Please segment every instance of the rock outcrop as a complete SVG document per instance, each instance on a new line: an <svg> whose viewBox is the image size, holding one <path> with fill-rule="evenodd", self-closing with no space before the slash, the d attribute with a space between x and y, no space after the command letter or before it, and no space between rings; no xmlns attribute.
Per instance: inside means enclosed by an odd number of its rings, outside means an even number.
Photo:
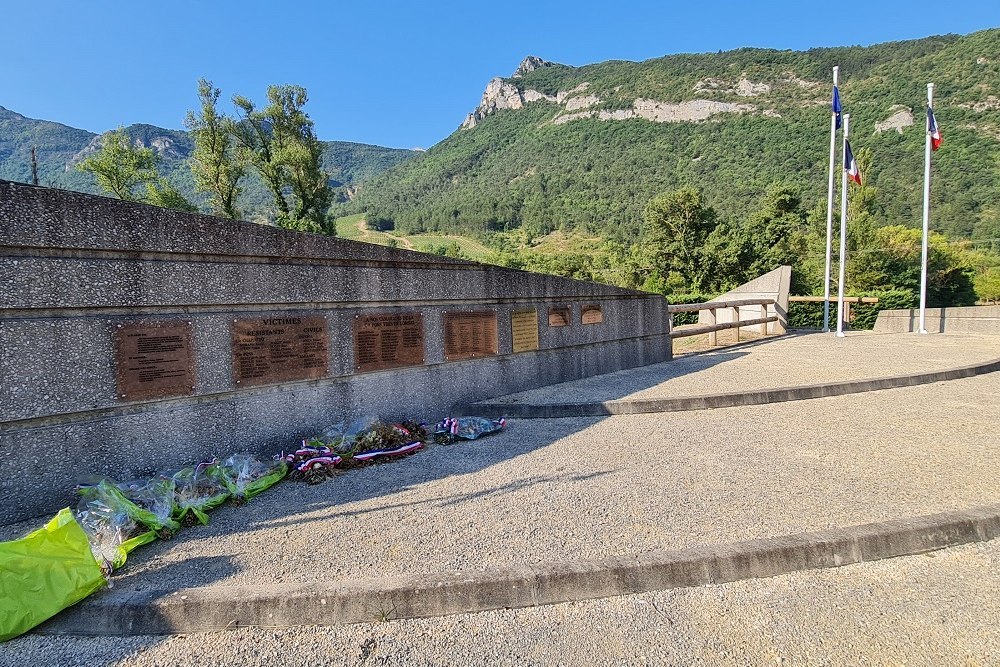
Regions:
<svg viewBox="0 0 1000 667"><path fill-rule="evenodd" d="M528 73L540 68L553 66L555 63L544 60L536 56L530 56L525 57L513 74L511 78L519 78Z"/></svg>
<svg viewBox="0 0 1000 667"><path fill-rule="evenodd" d="M875 133L880 134L887 131L894 130L902 135L904 128L914 125L914 117L911 108L901 105L894 105L889 110L891 115L883 121L875 123Z"/></svg>

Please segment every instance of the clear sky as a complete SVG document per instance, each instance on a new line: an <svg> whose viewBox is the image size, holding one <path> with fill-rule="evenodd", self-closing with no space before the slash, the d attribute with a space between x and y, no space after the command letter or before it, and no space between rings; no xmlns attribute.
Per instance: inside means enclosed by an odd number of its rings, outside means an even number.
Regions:
<svg viewBox="0 0 1000 667"><path fill-rule="evenodd" d="M1000 0L937 2L921 0L870 0L866 2L673 0L660 2L573 1L487 2L297 1L175 0L171 2L89 0L0 1L0 105L23 114L98 132L138 122L181 129L186 111L196 105L196 81L200 77L211 79L227 99L236 92L262 102L268 84L293 83L306 87L311 99L306 107L321 139L354 141L403 148L428 147L451 133L477 104L489 78L510 75L526 54L575 66L612 59L641 60L682 52L711 52L747 46L787 49L875 43L949 33L964 33L1000 26Z"/></svg>

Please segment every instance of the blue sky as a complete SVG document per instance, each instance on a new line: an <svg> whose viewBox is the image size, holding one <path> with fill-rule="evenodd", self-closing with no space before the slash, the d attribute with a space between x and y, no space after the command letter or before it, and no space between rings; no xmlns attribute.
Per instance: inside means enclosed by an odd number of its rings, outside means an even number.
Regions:
<svg viewBox="0 0 1000 667"><path fill-rule="evenodd" d="M36 1L2 3L0 20L0 105L34 118L42 118L98 132L138 122L181 129L186 111L196 105L196 79L205 76L221 88L226 99L236 92L261 101L269 83L295 83L306 87L311 98L307 107L321 139L353 141L398 147L429 147L452 132L477 103L488 80L496 75L509 76L526 54L576 66L610 59L641 60L681 52L709 52L747 46L787 49L874 43L949 33L964 33L1000 26L1000 4L995 0L943 3L918 0L854 3L718 1L654 2L447 2L279 2L212 0L177 0L170 2ZM839 19L832 16L831 7L841 7Z"/></svg>

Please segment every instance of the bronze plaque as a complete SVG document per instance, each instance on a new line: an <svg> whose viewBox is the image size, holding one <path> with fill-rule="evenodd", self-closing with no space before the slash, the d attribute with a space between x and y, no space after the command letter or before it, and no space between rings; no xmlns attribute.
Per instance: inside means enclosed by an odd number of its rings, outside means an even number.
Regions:
<svg viewBox="0 0 1000 667"><path fill-rule="evenodd" d="M445 359L452 360L475 358L497 354L497 319L495 311L483 311L479 312L449 312L444 314L445 342Z"/></svg>
<svg viewBox="0 0 1000 667"><path fill-rule="evenodd" d="M569 307L550 307L548 314L548 322L550 327L561 327L570 325L571 316Z"/></svg>
<svg viewBox="0 0 1000 667"><path fill-rule="evenodd" d="M594 304L590 304L588 305L584 305L581 310L581 323L586 325L603 323L603 313L600 305Z"/></svg>
<svg viewBox="0 0 1000 667"><path fill-rule="evenodd" d="M326 376L328 364L328 337L326 319L321 316L277 316L275 317L234 320L231 329L232 338L233 372L235 383L244 386L257 385L296 380L320 378Z"/></svg>
<svg viewBox="0 0 1000 667"><path fill-rule="evenodd" d="M405 313L382 313L359 315L355 317L353 331L356 370L364 372L391 368L419 365L424 364L424 344L422 314L414 312Z"/></svg>
<svg viewBox="0 0 1000 667"><path fill-rule="evenodd" d="M172 396L190 395L195 389L194 355L192 341L192 325L182 320L156 323L141 323L121 325L113 333L118 394L124 401L132 401Z"/></svg>
<svg viewBox="0 0 1000 667"><path fill-rule="evenodd" d="M511 327L513 347L512 351L516 353L537 350L539 349L539 333L537 312L534 308L529 310L513 311L511 317Z"/></svg>

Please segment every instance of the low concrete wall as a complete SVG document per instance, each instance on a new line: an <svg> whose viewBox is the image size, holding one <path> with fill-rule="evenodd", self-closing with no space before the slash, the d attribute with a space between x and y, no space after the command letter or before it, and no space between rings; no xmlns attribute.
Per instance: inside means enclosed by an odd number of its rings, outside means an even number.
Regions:
<svg viewBox="0 0 1000 667"><path fill-rule="evenodd" d="M671 357L665 299L656 295L257 225L177 212L87 195L0 181L0 444L0 524L45 514L73 502L73 486L88 473L126 478L182 465L212 455L245 450L269 455L334 422L362 414L438 419L458 405L547 384L663 361ZM235 319L287 319L318 317L328 353L315 376L251 386L240 385L234 370ZM121 359L113 341L121 326L187 322L192 358L190 392L128 401L120 392ZM354 324L359 315L404 313L420 315L424 361L408 367L360 372ZM480 312L496 318L496 355L451 361L445 353L445 313ZM537 349L514 353L513 313L535 310ZM549 308L565 314L566 326L549 326Z"/></svg>
<svg viewBox="0 0 1000 667"><path fill-rule="evenodd" d="M726 293L713 298L712 301L724 301L757 298L769 298L775 301L774 306L745 306L740 308L739 319L744 320L751 320L777 315L778 321L765 324L748 326L747 330L763 333L763 328L767 327L766 333L785 333L787 326L787 317L789 298L791 271L791 266L781 266L746 283ZM732 309L719 309L716 313L716 322L711 322L708 313L702 311L699 315L699 324L726 323L734 321L734 313Z"/></svg>
<svg viewBox="0 0 1000 667"><path fill-rule="evenodd" d="M978 306L943 308L928 308L925 312L925 329L931 333L971 333L1000 335L1000 304L990 306ZM879 312L874 328L875 332L913 332L919 328L919 309L884 310Z"/></svg>

